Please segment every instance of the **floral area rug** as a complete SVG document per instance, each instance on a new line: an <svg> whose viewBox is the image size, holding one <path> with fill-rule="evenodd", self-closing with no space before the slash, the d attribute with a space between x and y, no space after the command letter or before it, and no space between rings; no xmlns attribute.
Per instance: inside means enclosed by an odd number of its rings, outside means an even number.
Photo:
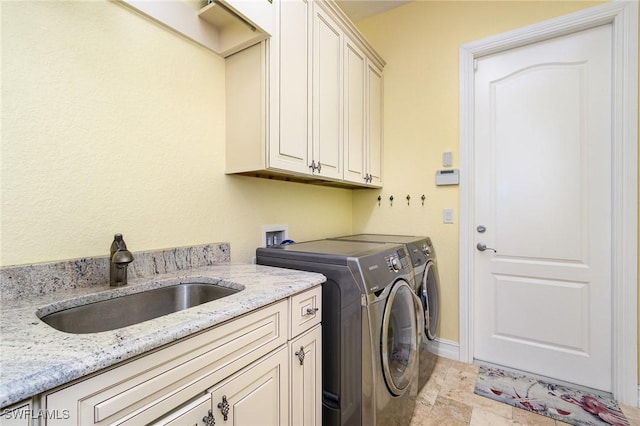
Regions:
<svg viewBox="0 0 640 426"><path fill-rule="evenodd" d="M481 366L475 389L476 394L542 415L547 416L577 426L613 425L618 426L631 426L627 420L614 399L604 393L589 392L554 383L518 373L509 372L496 368Z"/></svg>

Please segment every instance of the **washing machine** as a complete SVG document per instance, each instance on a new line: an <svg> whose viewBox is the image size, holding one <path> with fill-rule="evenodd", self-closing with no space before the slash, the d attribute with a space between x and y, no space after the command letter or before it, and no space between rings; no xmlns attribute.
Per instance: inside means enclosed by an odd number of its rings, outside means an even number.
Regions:
<svg viewBox="0 0 640 426"><path fill-rule="evenodd" d="M420 349L419 380L419 389L421 389L429 378L435 365L435 358L428 348L428 341L435 340L439 317L439 278L435 250L430 238L422 236L390 235L384 234L357 234L333 238L339 240L381 243L395 243L404 244L410 256L415 275L415 290L422 303L424 324L423 331L423 343Z"/></svg>
<svg viewBox="0 0 640 426"><path fill-rule="evenodd" d="M322 326L322 385L323 425L396 425L409 424L414 410L418 384L417 368L421 335L420 302L414 291L413 273L409 255L404 245L330 240L319 240L257 249L256 260L258 264L323 273L327 279L322 288L323 321Z"/></svg>

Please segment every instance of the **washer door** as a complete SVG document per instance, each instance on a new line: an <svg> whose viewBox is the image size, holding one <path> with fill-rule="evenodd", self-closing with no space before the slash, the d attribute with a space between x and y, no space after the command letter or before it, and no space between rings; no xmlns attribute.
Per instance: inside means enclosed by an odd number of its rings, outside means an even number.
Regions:
<svg viewBox="0 0 640 426"><path fill-rule="evenodd" d="M417 303L412 289L406 281L400 279L393 286L388 296L384 311L381 340L382 362L383 373L387 386L392 394L398 396L403 394L407 389L416 375L417 368L419 337L417 317Z"/></svg>
<svg viewBox="0 0 640 426"><path fill-rule="evenodd" d="M429 261L426 266L419 291L419 295L424 309L425 329L425 335L430 340L435 340L439 316L438 307L439 303L438 296L439 278L436 265L433 261Z"/></svg>

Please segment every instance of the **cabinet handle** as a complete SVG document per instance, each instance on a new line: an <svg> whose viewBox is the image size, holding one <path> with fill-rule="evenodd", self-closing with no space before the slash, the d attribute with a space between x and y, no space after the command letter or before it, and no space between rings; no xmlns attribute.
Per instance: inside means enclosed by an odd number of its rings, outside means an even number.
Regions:
<svg viewBox="0 0 640 426"><path fill-rule="evenodd" d="M319 161L317 164L317 170L320 174L321 170L321 164Z"/></svg>
<svg viewBox="0 0 640 426"><path fill-rule="evenodd" d="M301 346L299 351L295 352L295 354L298 358L300 366L301 365L303 365L305 356L304 349L304 348L305 347Z"/></svg>
<svg viewBox="0 0 640 426"><path fill-rule="evenodd" d="M207 416L203 417L203 419L202 419L205 424L205 426L215 426L215 419L213 415L212 410L209 410Z"/></svg>
<svg viewBox="0 0 640 426"><path fill-rule="evenodd" d="M228 420L228 415L230 406L229 405L226 395L222 395L222 402L218 403L217 406L220 410L223 416L223 420L226 421Z"/></svg>
<svg viewBox="0 0 640 426"><path fill-rule="evenodd" d="M309 167L313 173L314 170L315 172L316 166L315 162L313 159L312 162L309 166Z"/></svg>
<svg viewBox="0 0 640 426"><path fill-rule="evenodd" d="M315 315L315 313L320 309L316 307L314 308L307 308L306 311L306 315Z"/></svg>

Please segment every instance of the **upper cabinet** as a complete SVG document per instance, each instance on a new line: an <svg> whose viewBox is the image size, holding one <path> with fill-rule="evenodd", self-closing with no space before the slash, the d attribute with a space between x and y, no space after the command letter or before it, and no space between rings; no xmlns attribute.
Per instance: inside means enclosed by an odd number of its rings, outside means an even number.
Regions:
<svg viewBox="0 0 640 426"><path fill-rule="evenodd" d="M383 132L383 68L385 63L333 0L216 0L212 2L185 0L150 1L146 0L116 0L130 8L187 37L226 58L226 173L275 178L345 187L369 187L378 188L382 186Z"/></svg>
<svg viewBox="0 0 640 426"><path fill-rule="evenodd" d="M239 173L247 175L326 184L345 187L382 187L382 69L384 62L333 1L274 0L275 16L271 38L228 57L226 61L226 128L227 142L226 159L227 173Z"/></svg>

